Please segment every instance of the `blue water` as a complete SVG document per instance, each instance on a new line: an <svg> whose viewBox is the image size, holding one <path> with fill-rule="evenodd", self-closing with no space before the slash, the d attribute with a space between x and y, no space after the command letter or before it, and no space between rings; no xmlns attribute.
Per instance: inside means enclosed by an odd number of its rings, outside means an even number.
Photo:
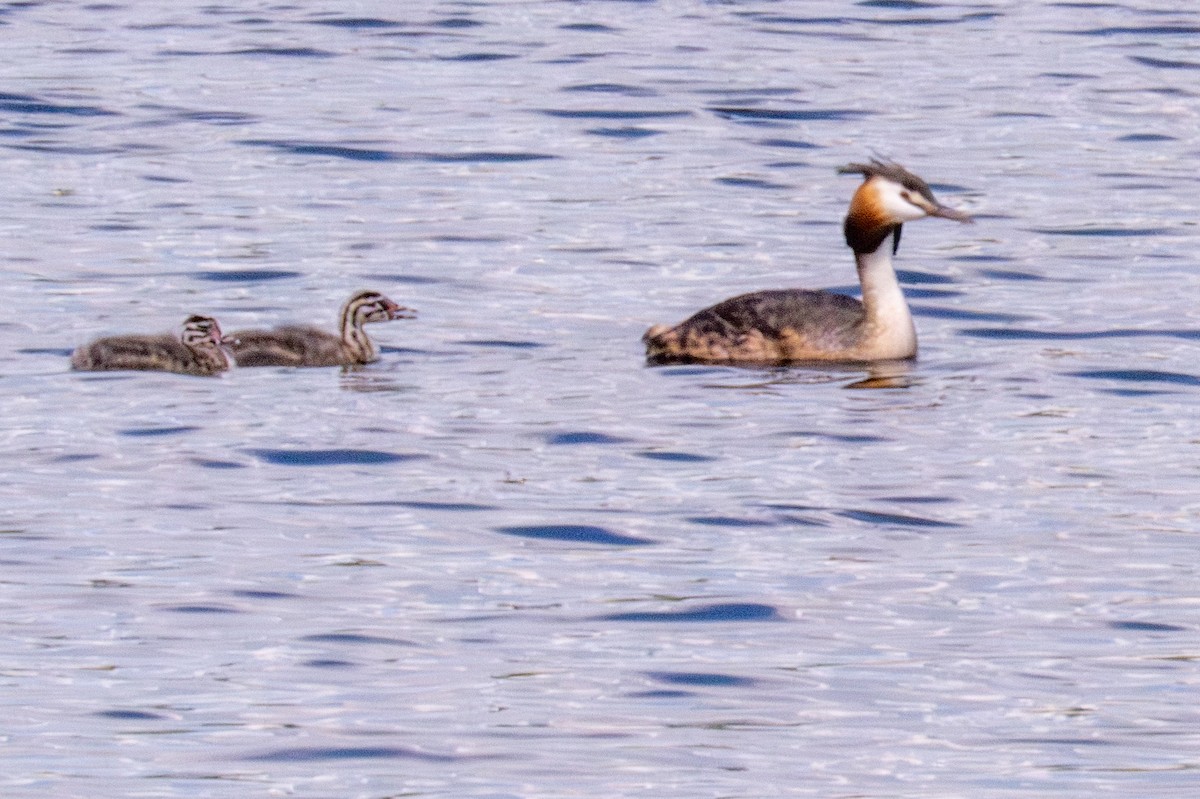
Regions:
<svg viewBox="0 0 1200 799"><path fill-rule="evenodd" d="M0 793L7 797L778 797L949 799L1195 797L1200 791L1198 567L1200 402L1198 13L1175 3L530 2L333 4L15 3L0 7L0 143L3 315L0 319L0 575L4 625ZM855 181L835 168L875 154L896 158L927 178L942 200L977 216L971 228L933 220L907 226L898 261L920 328L921 360L903 370L646 367L640 333L740 291L787 286L856 288L839 225ZM248 369L207 380L164 373L71 373L69 350L101 334L169 331L191 313L214 314L227 329L300 321L332 326L339 303L361 286L381 290L420 316L371 328L382 359L361 371Z"/></svg>

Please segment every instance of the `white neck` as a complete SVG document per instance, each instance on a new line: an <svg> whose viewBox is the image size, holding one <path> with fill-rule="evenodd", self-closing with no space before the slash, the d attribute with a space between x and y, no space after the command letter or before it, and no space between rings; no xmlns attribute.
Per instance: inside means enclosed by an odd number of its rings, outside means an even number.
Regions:
<svg viewBox="0 0 1200 799"><path fill-rule="evenodd" d="M375 359L374 345L361 327L351 325L343 334L343 344L345 348L350 350L353 356L357 359L368 362Z"/></svg>
<svg viewBox="0 0 1200 799"><path fill-rule="evenodd" d="M889 235L873 253L855 253L870 344L877 358L908 358L916 354L917 341L915 329L910 311L892 263L891 240Z"/></svg>

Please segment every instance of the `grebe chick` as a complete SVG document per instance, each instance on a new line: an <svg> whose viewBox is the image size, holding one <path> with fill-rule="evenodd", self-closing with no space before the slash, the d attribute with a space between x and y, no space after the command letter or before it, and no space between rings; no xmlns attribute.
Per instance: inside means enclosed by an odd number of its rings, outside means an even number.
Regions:
<svg viewBox="0 0 1200 799"><path fill-rule="evenodd" d="M363 329L363 324L412 317L416 314L375 291L360 291L352 296L341 308L340 337L310 326L288 325L268 330L243 330L232 333L230 346L239 367L280 366L314 367L358 365L373 362L377 357L376 349Z"/></svg>
<svg viewBox="0 0 1200 799"><path fill-rule="evenodd" d="M100 338L75 350L71 358L72 369L93 371L124 370L143 370L164 371L203 376L214 375L229 369L232 364L224 348L229 343L224 340L218 323L213 317L194 315L185 319L179 337L170 334L152 335L129 335Z"/></svg>
<svg viewBox="0 0 1200 799"><path fill-rule="evenodd" d="M873 160L868 164L851 163L838 171L864 175L864 180L852 197L844 225L845 242L854 250L863 301L837 293L796 289L758 291L734 297L702 310L675 326L655 325L643 337L650 363L772 363L806 361L860 362L914 358L917 352L917 339L912 317L891 260L899 245L902 223L932 216L972 223L970 215L942 206L922 179L897 164Z"/></svg>

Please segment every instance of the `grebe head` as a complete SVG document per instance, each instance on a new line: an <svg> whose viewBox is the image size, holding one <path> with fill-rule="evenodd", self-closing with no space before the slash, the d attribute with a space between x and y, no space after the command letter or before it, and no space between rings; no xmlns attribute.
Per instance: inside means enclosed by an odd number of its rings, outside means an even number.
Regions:
<svg viewBox="0 0 1200 799"><path fill-rule="evenodd" d="M344 321L356 326L366 323L411 318L415 318L415 312L411 309L399 305L379 292L367 290L358 292L350 298L344 306L343 313Z"/></svg>
<svg viewBox="0 0 1200 799"><path fill-rule="evenodd" d="M843 174L854 173L863 175L865 179L853 196L844 226L847 244L858 253L868 253L876 251L890 233L895 233L894 246L898 247L900 226L905 222L932 216L968 223L974 222L969 215L939 204L925 181L897 164L873 159L868 164L852 163L838 170Z"/></svg>
<svg viewBox="0 0 1200 799"><path fill-rule="evenodd" d="M194 315L189 317L184 321L180 336L180 341L189 347L212 348L218 348L224 343L220 326L214 318L200 315Z"/></svg>

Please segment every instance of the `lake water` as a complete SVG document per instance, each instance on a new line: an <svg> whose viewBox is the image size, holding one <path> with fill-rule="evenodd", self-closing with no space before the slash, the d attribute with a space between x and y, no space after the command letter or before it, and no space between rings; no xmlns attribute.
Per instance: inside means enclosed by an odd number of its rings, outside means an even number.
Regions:
<svg viewBox="0 0 1200 799"><path fill-rule="evenodd" d="M1061 799L1200 796L1200 365L1200 96L1200 12L1158 2L527 2L213 4L26 2L2 5L0 415L3 631L3 797L517 797ZM839 224L856 181L835 168L875 154L895 158L929 179L941 200L978 216L971 228L934 220L908 225L898 258L921 336L921 359L903 371L645 366L640 333L740 291L789 286L857 288ZM421 316L371 328L383 357L361 371L254 369L209 379L150 373L72 373L69 350L100 334L169 331L191 313L215 314L227 329L302 320L332 326L338 305L357 287L376 287Z"/></svg>

